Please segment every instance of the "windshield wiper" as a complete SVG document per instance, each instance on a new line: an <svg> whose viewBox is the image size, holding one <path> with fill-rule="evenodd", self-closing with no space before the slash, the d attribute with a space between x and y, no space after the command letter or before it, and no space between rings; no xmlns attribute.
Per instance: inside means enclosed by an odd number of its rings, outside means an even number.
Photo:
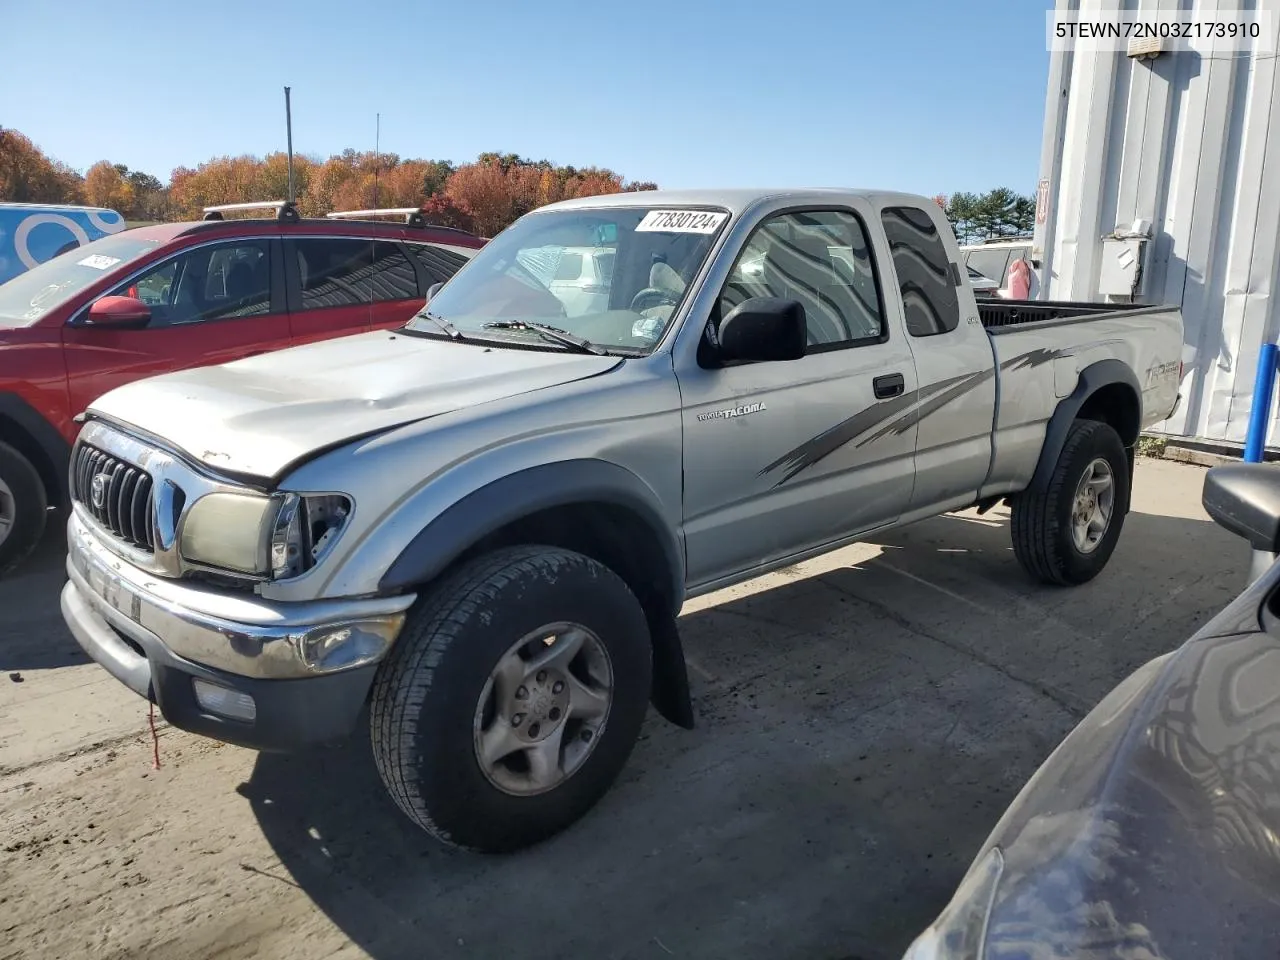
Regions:
<svg viewBox="0 0 1280 960"><path fill-rule="evenodd" d="M580 352L604 357L608 352L586 339L544 323L524 321L494 321L483 324L483 328L522 330L531 330L541 335L544 339L574 348Z"/></svg>
<svg viewBox="0 0 1280 960"><path fill-rule="evenodd" d="M444 318L424 310L415 315L429 320L433 322L443 330L443 332L453 340L462 341L466 339L463 335L451 322Z"/></svg>

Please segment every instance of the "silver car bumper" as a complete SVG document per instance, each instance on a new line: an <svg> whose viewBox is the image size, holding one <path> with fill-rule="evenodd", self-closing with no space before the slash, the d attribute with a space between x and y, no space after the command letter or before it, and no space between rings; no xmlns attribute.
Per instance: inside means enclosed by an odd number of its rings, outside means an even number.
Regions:
<svg viewBox="0 0 1280 960"><path fill-rule="evenodd" d="M185 661L250 679L282 679L318 677L380 661L398 635L414 595L403 595L389 598L276 603L255 596L221 592L179 581L166 580L136 568L107 549L84 520L73 513L68 523L68 584L63 606L70 628L89 653L119 679L138 689L126 676L141 673L145 651L160 648ZM104 634L85 618L98 619L118 635L116 649L102 649Z"/></svg>

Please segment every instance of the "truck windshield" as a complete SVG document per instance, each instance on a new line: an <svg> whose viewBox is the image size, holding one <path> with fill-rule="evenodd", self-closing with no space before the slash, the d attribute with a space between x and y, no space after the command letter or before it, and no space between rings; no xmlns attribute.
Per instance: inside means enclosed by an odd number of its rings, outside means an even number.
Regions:
<svg viewBox="0 0 1280 960"><path fill-rule="evenodd" d="M160 241L137 238L126 232L99 239L61 254L22 273L0 285L0 327L22 327L32 325L102 278L109 271L115 272L122 265L137 260L154 250Z"/></svg>
<svg viewBox="0 0 1280 960"><path fill-rule="evenodd" d="M637 356L650 352L659 341L730 215L723 210L629 206L596 209L552 211L530 214L489 242L408 324L408 329L427 335L445 335L435 318L451 324L462 338L562 349L529 325L545 324L584 339L612 353Z"/></svg>

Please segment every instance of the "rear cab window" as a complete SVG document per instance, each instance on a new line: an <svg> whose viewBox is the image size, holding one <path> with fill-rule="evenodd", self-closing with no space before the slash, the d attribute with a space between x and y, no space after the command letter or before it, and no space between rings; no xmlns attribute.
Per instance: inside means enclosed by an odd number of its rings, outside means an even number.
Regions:
<svg viewBox="0 0 1280 960"><path fill-rule="evenodd" d="M960 308L957 289L951 273L950 262L943 239L932 217L921 209L909 205L884 208L881 218L888 242L903 304L905 324L910 335L916 337L931 336L951 332L959 326Z"/></svg>

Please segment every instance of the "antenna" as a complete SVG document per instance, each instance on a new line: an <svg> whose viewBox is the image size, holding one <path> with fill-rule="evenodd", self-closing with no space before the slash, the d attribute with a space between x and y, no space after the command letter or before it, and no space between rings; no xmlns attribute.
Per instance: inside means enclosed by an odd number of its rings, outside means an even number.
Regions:
<svg viewBox="0 0 1280 960"><path fill-rule="evenodd" d="M375 149L373 193L373 207L378 207L378 192L377 194L378 183L380 152L380 111L376 116Z"/></svg>
<svg viewBox="0 0 1280 960"><path fill-rule="evenodd" d="M284 89L286 110L288 178L287 199L291 205L295 199L295 187L291 127L290 87L285 85Z"/></svg>

